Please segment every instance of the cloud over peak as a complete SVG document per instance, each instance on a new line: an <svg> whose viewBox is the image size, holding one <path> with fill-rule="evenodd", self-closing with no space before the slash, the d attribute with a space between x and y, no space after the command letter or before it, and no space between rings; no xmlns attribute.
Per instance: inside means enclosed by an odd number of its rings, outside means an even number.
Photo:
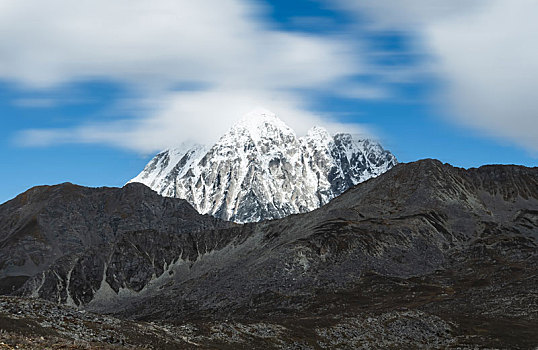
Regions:
<svg viewBox="0 0 538 350"><path fill-rule="evenodd" d="M278 30L263 19L266 8L258 3L241 0L200 0L112 1L98 0L73 2L68 0L34 1L25 2L4 0L0 2L0 79L14 82L30 88L45 89L76 81L101 80L121 83L130 86L142 97L132 105L134 111L143 106L150 113L139 118L87 124L67 130L30 130L21 134L23 144L45 145L57 142L90 142L105 143L145 152L156 151L183 137L213 137L240 115L238 110L246 110L260 103L283 111L282 118L305 119L308 124L322 120L307 108L306 97L300 98L299 89L322 90L329 89L364 69L350 46L341 38ZM204 88L188 91L175 91L176 86L194 84ZM329 119L323 124L333 125Z"/></svg>
<svg viewBox="0 0 538 350"><path fill-rule="evenodd" d="M360 125L342 126L337 120L314 112L315 93L347 99L373 99L389 101L393 96L391 86L405 80L419 80L424 72L434 75L442 84L435 96L439 114L453 122L519 145L534 153L538 152L537 119L538 101L533 94L538 88L538 47L534 44L538 23L534 18L538 10L538 3L533 0L420 0L332 1L325 4L355 19L327 33L283 30L268 19L268 4L246 0L157 0L153 1L57 0L0 0L0 81L11 82L28 89L48 89L88 80L111 82L129 87L133 95L120 103L128 108L128 112L107 121L90 122L66 129L28 130L19 135L21 143L31 145L47 145L55 143L101 143L149 153L190 138L200 141L214 138L255 105L263 105L273 110L289 124L304 124L304 129L319 123L334 131L339 128L363 130ZM412 50L422 58L416 62L384 66L376 65L375 58L379 53L366 42L365 37L385 32L395 32L410 39ZM20 103L36 108L44 101L29 98Z"/></svg>

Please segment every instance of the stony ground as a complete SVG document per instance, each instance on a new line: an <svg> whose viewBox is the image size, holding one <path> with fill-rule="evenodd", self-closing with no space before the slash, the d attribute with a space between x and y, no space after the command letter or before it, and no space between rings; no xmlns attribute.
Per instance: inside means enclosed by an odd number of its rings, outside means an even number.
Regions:
<svg viewBox="0 0 538 350"><path fill-rule="evenodd" d="M243 322L233 321L209 322L199 321L177 325L125 321L111 317L82 312L72 308L56 305L39 300L3 297L0 301L0 349L126 349L137 348L160 349L194 348L203 349L303 349L368 348L375 349L384 348L445 346L457 343L453 336L454 326L439 318L419 311L404 310L384 313L379 315L365 315L353 317L323 318L306 318L294 320L283 320L279 323L274 322Z"/></svg>
<svg viewBox="0 0 538 350"><path fill-rule="evenodd" d="M319 293L312 298L305 309L288 316L282 312L260 310L258 317L221 319L215 320L194 318L187 321L170 323L131 321L85 311L41 300L12 297L0 297L0 349L536 349L538 345L538 291L535 278L526 278L530 271L523 274L509 267L503 272L484 264L471 271L462 270L440 271L432 275L407 279L389 278L374 274L364 275L359 284L331 293ZM495 278L502 278L505 282L500 289L494 285Z"/></svg>

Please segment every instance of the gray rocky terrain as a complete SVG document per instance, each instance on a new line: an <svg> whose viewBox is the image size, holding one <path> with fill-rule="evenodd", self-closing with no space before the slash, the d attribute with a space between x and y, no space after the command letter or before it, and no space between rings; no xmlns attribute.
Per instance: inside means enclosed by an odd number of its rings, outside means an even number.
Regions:
<svg viewBox="0 0 538 350"><path fill-rule="evenodd" d="M55 330L54 337L84 345L97 341L107 346L164 348L166 341L173 348L295 348L299 349L368 348L497 348L534 349L538 344L538 169L518 166L486 166L466 171L431 159L399 165L380 176L361 183L317 210L272 221L239 225L199 215L183 200L161 197L139 183L120 189L90 189L68 185L33 189L0 207L2 291L17 296L2 299L0 314L3 319L16 319L21 328L7 331L6 338L27 334L35 342L43 324L27 326L35 318L27 310L58 308L61 312L91 314L130 326L118 327L113 339L123 339L123 344L88 336L82 331ZM156 335L145 343L130 337L132 326ZM104 331L106 322L97 327L96 334ZM27 308L20 312L13 305Z"/></svg>
<svg viewBox="0 0 538 350"><path fill-rule="evenodd" d="M0 207L0 288L5 293L18 291L53 301L78 305L87 303L99 288L104 276L109 280L107 284L117 291L121 286L138 291L156 275L162 275L163 266L182 256L193 260L199 253L196 249L200 232L209 240L213 229L228 227L232 225L209 216L201 216L184 200L161 197L142 184L130 184L122 188L87 188L67 183L56 186L42 186L31 189ZM227 243L223 233L219 234L219 244ZM153 250L149 261L145 249Z"/></svg>

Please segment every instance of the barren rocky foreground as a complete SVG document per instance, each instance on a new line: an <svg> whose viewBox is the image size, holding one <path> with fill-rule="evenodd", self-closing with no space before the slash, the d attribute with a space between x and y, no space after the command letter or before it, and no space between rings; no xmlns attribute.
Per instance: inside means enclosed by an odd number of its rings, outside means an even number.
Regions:
<svg viewBox="0 0 538 350"><path fill-rule="evenodd" d="M431 159L407 164L399 164L385 174L355 186L319 210L278 220L244 225L231 224L197 214L185 201L162 197L141 185L131 184L122 189L88 189L68 184L34 189L0 206L0 277L4 294L11 294L0 299L1 346L25 348L193 348L238 349L267 348L297 349L372 348L536 349L538 343L538 169L515 166L487 166L466 171Z"/></svg>

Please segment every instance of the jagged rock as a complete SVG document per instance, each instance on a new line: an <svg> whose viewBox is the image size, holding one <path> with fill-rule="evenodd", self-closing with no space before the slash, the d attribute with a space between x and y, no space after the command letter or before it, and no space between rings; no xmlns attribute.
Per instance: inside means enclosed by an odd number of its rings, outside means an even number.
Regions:
<svg viewBox="0 0 538 350"><path fill-rule="evenodd" d="M192 241L200 231L209 231L215 228L231 226L212 217L199 215L185 200L162 197L142 184L129 184L122 188L87 188L67 183L55 186L44 186L33 188L0 206L0 280L6 293L19 289L19 293L36 295L45 299L65 303L84 304L92 300L95 293L101 286L106 266L109 274L107 281L115 288L128 288L139 291L153 276L163 274L163 267L182 256L188 259L194 259L203 252L194 249L197 243ZM121 270L111 274L119 265Z"/></svg>
<svg viewBox="0 0 538 350"><path fill-rule="evenodd" d="M155 156L140 174L130 181L144 183L162 195L186 199L201 213L213 215L222 219L238 222L253 222L284 217L288 215L307 212L320 207L352 186L387 171L397 163L396 158L373 140L359 139L349 134L337 134L332 136L322 127L314 127L303 137L298 137L293 130L269 111L261 109L251 112L235 125L212 147L196 145L166 150Z"/></svg>

